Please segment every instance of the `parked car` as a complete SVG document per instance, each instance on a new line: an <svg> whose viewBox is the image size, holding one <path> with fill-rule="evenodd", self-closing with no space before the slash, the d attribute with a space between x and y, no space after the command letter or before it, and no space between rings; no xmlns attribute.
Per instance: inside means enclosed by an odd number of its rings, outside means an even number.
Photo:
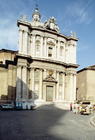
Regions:
<svg viewBox="0 0 95 140"><path fill-rule="evenodd" d="M88 115L91 114L91 105L89 101L84 101L80 103L80 110L79 108L80 112L79 110L80 114L84 115Z"/></svg>
<svg viewBox="0 0 95 140"><path fill-rule="evenodd" d="M36 106L33 102L23 101L22 102L18 101L17 103L16 101L16 105L15 109L18 110L31 110L35 109Z"/></svg>
<svg viewBox="0 0 95 140"><path fill-rule="evenodd" d="M0 110L2 110L2 105L0 105Z"/></svg>

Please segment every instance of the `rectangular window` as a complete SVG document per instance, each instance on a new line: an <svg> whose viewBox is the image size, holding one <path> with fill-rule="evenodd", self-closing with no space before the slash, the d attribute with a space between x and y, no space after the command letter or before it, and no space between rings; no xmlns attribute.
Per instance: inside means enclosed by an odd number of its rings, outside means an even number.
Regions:
<svg viewBox="0 0 95 140"><path fill-rule="evenodd" d="M52 47L48 47L48 57L52 57L52 52L53 48Z"/></svg>
<svg viewBox="0 0 95 140"><path fill-rule="evenodd" d="M60 50L60 56L63 56L63 47L61 45Z"/></svg>

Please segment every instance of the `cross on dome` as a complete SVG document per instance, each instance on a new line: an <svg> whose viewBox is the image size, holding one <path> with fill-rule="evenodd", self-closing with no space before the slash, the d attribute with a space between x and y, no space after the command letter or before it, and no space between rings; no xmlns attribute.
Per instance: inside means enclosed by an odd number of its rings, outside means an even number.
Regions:
<svg viewBox="0 0 95 140"><path fill-rule="evenodd" d="M36 3L34 11L32 15L33 21L37 21L40 22L41 16L40 12L39 11L38 4Z"/></svg>

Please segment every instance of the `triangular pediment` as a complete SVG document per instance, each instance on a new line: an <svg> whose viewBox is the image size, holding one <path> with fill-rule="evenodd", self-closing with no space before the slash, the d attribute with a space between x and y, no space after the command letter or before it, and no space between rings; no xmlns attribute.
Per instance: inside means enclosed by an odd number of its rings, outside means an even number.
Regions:
<svg viewBox="0 0 95 140"><path fill-rule="evenodd" d="M57 82L54 77L53 77L49 75L50 76L48 76L42 81L47 82L53 82L57 83Z"/></svg>

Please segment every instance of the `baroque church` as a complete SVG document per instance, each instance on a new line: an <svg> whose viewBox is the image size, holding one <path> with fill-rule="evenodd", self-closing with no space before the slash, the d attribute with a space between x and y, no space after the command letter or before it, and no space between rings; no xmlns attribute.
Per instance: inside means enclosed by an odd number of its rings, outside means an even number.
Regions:
<svg viewBox="0 0 95 140"><path fill-rule="evenodd" d="M38 8L35 8L35 9L32 15L32 21L30 22L24 17L23 17L17 21L17 23L19 30L19 51L7 50L4 49L0 50L0 82L0 96L0 100L14 101L19 102L35 102L35 104L40 105L38 104L53 103L62 103L65 105L72 103L76 100L76 69L78 66L76 62L76 52L77 42L78 40L74 34L72 34L68 36L61 34L58 26L54 17L49 18L48 20L43 23L41 21L41 15Z"/></svg>

